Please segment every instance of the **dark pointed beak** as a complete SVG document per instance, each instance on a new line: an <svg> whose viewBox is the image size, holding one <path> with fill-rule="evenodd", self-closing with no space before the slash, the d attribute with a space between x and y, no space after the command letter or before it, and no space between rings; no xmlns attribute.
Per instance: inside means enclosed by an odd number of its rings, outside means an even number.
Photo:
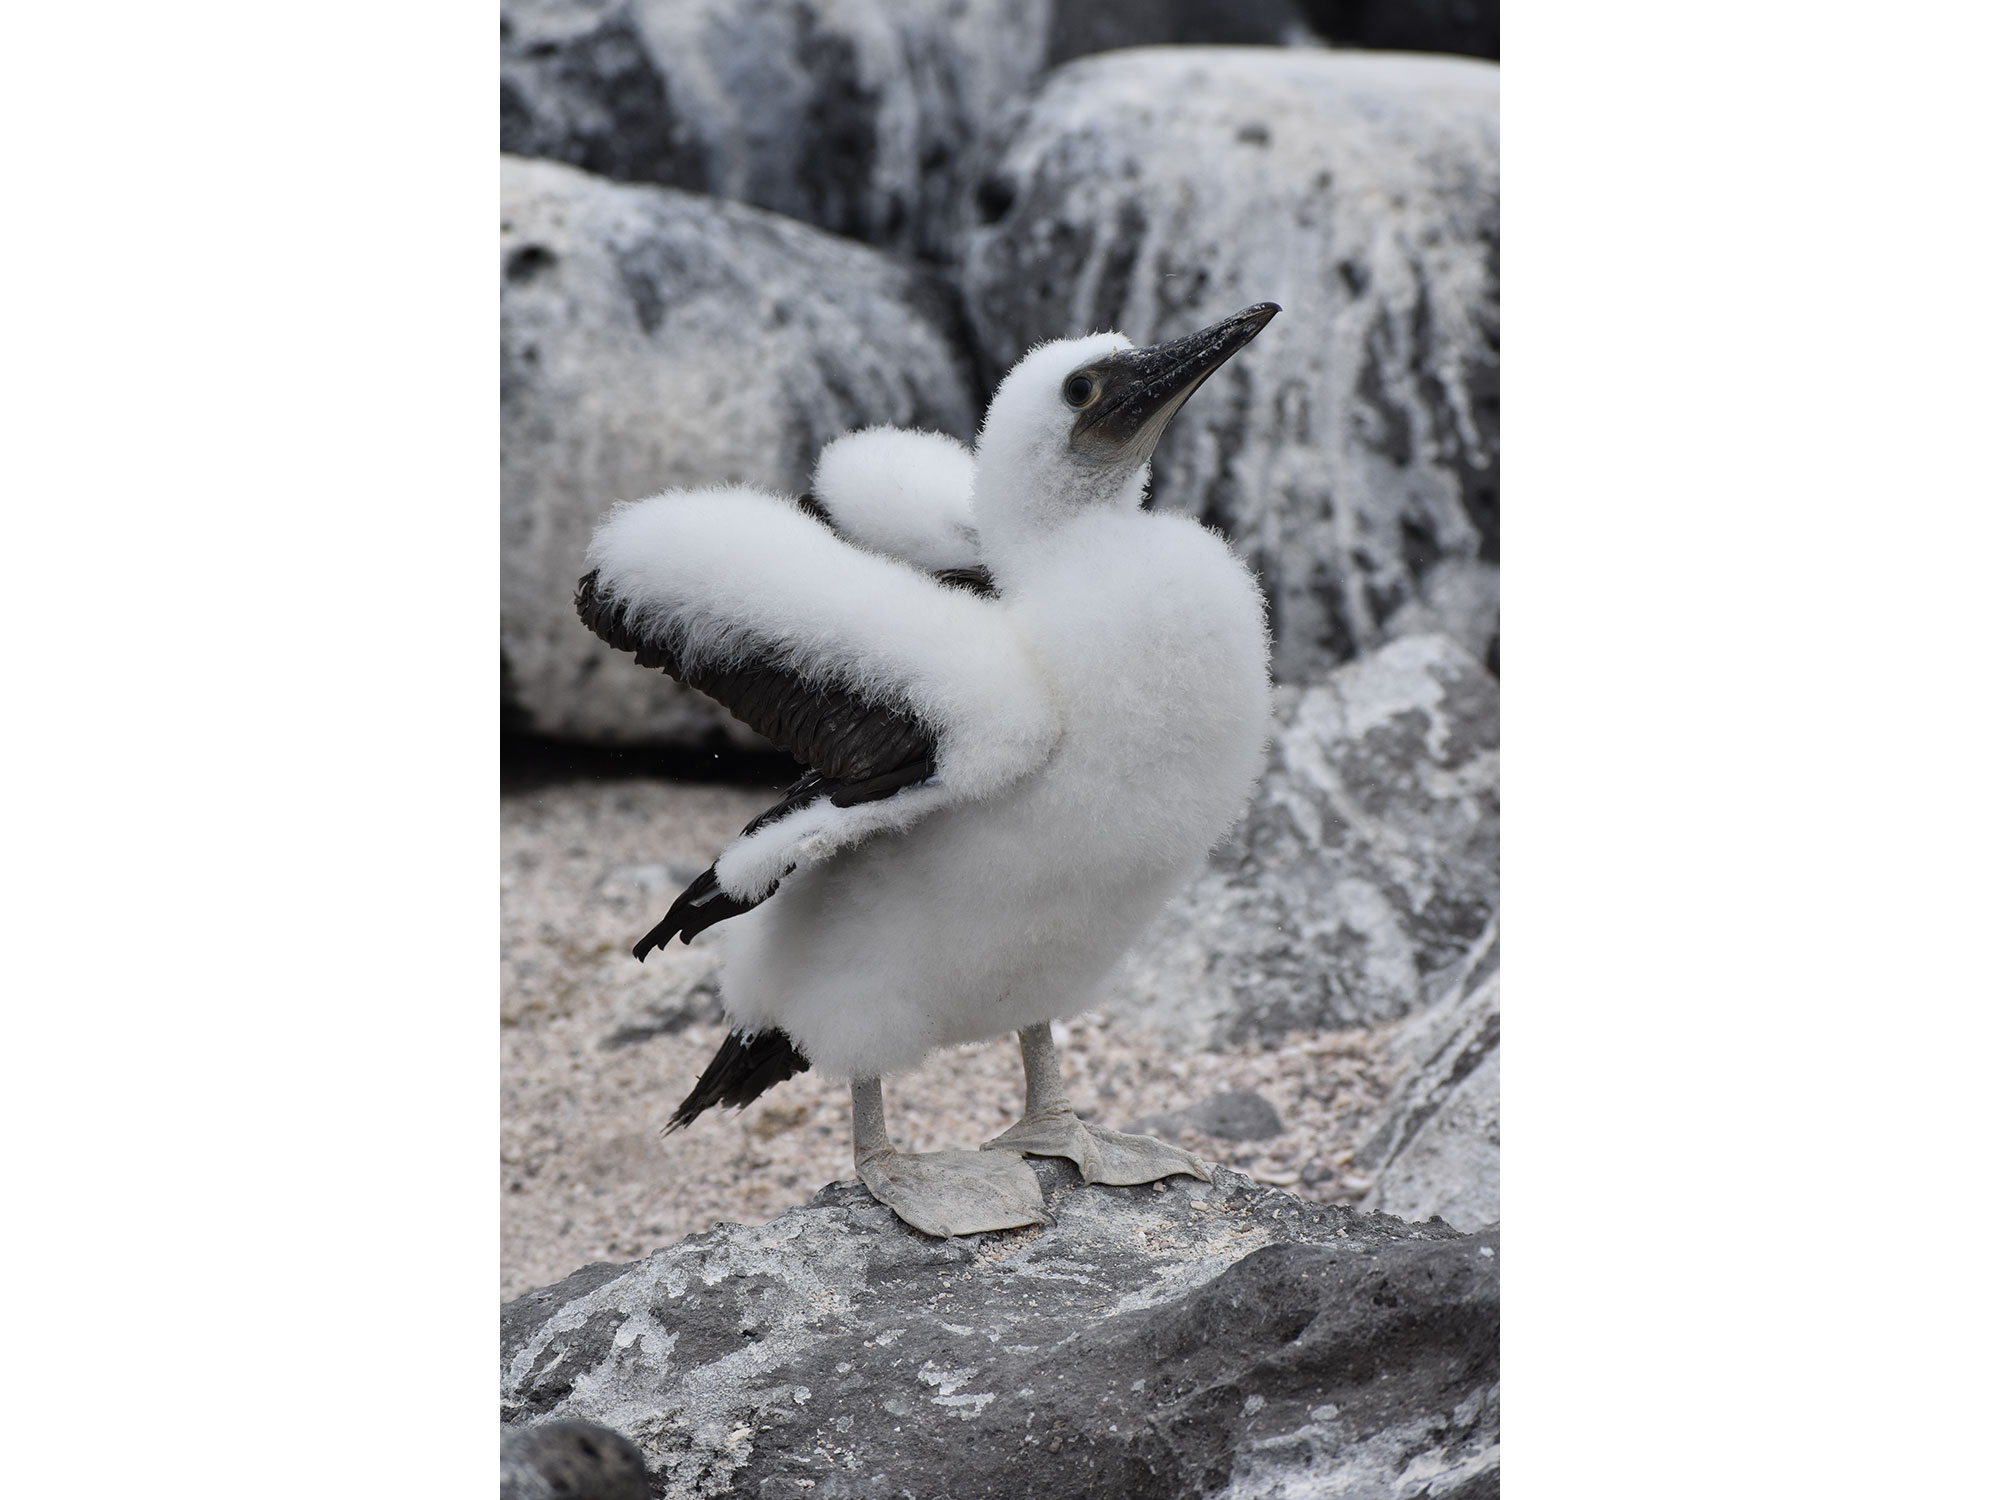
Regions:
<svg viewBox="0 0 2000 1500"><path fill-rule="evenodd" d="M1264 301L1186 337L1151 347L1122 351L1082 366L1065 378L1063 397L1077 412L1070 440L1071 449L1090 459L1107 464L1148 460L1164 431L1182 405L1211 374L1260 332L1281 309L1274 303Z"/></svg>

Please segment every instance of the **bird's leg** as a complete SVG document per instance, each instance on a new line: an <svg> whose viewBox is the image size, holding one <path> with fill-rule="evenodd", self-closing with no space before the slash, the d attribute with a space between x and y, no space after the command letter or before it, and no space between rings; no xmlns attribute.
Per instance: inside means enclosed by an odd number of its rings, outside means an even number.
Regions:
<svg viewBox="0 0 2000 1500"><path fill-rule="evenodd" d="M1194 1155L1152 1137L1123 1133L1083 1122L1075 1114L1062 1089L1060 1067L1048 1022L1022 1028L1019 1033L1026 1084L1026 1111L1022 1120L983 1149L1065 1157L1076 1164L1085 1182L1133 1186L1181 1173L1211 1181L1210 1169Z"/></svg>
<svg viewBox="0 0 2000 1500"><path fill-rule="evenodd" d="M861 1180L873 1196L918 1231L939 1237L1050 1223L1036 1175L1018 1156L964 1150L911 1154L894 1151L886 1127L880 1078L856 1079L852 1083L855 1164Z"/></svg>
<svg viewBox="0 0 2000 1500"><path fill-rule="evenodd" d="M1050 1113L1074 1116L1062 1087L1060 1063L1054 1045L1051 1025L1047 1022L1030 1025L1019 1032L1025 1079L1026 1109L1029 1117Z"/></svg>

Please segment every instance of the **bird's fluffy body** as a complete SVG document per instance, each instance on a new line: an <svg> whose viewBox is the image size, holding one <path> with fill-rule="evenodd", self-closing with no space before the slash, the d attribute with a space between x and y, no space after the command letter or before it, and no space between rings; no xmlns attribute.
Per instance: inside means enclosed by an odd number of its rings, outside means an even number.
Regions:
<svg viewBox="0 0 2000 1500"><path fill-rule="evenodd" d="M1261 765L1268 710L1262 611L1254 582L1220 539L1183 518L1120 510L1086 514L1063 529L998 601L965 601L1001 615L1041 672L1061 734L1045 761L1001 792L940 808L896 837L874 839L787 879L773 898L725 928L724 998L739 1025L782 1027L816 1068L838 1076L877 1076L915 1066L934 1048L994 1036L1085 1009L1098 982L1239 815Z"/></svg>

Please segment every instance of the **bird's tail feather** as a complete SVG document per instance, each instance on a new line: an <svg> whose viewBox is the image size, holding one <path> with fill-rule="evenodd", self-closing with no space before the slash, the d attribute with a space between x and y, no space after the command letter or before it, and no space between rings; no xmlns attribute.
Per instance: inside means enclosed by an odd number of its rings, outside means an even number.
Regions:
<svg viewBox="0 0 2000 1500"><path fill-rule="evenodd" d="M776 1028L760 1031L732 1030L687 1097L676 1110L661 1134L688 1126L704 1111L719 1104L742 1109L773 1086L809 1069L810 1063L782 1030Z"/></svg>

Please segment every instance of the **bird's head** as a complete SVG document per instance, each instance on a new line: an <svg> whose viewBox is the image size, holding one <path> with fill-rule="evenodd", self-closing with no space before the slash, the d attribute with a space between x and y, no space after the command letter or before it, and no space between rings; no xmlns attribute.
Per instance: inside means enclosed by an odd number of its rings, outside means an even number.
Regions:
<svg viewBox="0 0 2000 1500"><path fill-rule="evenodd" d="M1266 301L1185 337L1141 349L1117 332L1041 344L1030 350L1003 380L990 403L979 439L973 506L984 549L1049 532L1081 513L1110 505L1136 509L1142 499L1153 452L1169 422L1203 381L1261 331L1280 308Z"/></svg>

